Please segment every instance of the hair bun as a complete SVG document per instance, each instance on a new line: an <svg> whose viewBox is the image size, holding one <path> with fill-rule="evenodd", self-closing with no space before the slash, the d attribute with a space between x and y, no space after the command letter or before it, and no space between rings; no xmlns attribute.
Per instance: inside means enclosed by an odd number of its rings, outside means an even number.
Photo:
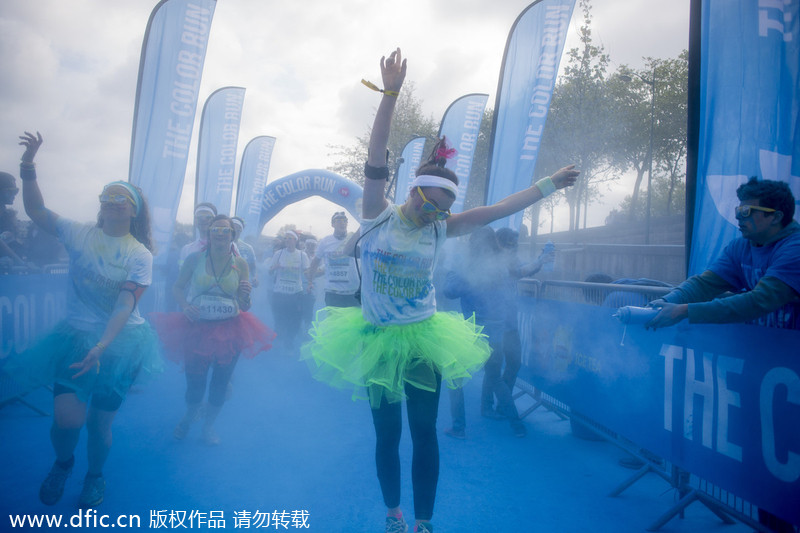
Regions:
<svg viewBox="0 0 800 533"><path fill-rule="evenodd" d="M432 150L429 158L428 163L444 168L446 165L448 160L454 157L457 152L455 149L448 146L446 136L444 136L436 142Z"/></svg>

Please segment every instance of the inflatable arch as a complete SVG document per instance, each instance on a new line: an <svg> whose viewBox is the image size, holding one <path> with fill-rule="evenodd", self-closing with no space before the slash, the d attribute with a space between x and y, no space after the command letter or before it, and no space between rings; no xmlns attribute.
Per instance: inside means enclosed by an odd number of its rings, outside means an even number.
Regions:
<svg viewBox="0 0 800 533"><path fill-rule="evenodd" d="M291 204L315 195L322 197L344 208L357 220L361 220L361 205L363 193L362 187L356 183L340 175L326 170L314 169L308 169L284 177L270 183L265 186L261 212L258 228L259 235L267 222L277 215L281 210Z"/></svg>

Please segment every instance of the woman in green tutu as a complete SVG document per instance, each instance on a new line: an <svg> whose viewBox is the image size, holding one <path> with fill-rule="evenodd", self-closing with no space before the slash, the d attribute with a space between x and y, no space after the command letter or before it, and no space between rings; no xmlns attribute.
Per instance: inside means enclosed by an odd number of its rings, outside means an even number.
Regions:
<svg viewBox="0 0 800 533"><path fill-rule="evenodd" d="M138 313L137 302L152 279L152 253L148 209L139 189L125 182L113 182L105 186L100 195L100 208L97 224L83 224L64 219L46 208L38 185L33 159L43 141L41 135L26 132L21 138L25 151L22 157L20 176L23 182L23 200L26 213L41 229L59 238L70 255L67 317L31 349L9 364L13 377L30 386L54 384L54 417L50 434L57 461L40 487L40 498L46 505L54 505L62 496L66 479L71 473L74 463L74 452L82 427L87 426L88 470L79 501L80 507L94 507L103 501L105 486L102 470L112 443L111 423L137 375L161 370L157 339L153 331Z"/></svg>
<svg viewBox="0 0 800 533"><path fill-rule="evenodd" d="M359 396L370 400L375 431L377 472L387 510L386 532L405 532L408 528L400 509L400 475L399 444L402 426L401 401L405 399L413 445L412 478L416 531L430 532L439 468L439 457L436 424L441 383L456 387L478 370L490 355L490 349L474 318L466 319L458 313L437 313L432 277L438 254L446 238L461 235L529 206L555 190L573 184L578 173L571 165L533 186L494 204L451 215L449 209L458 194L458 179L452 171L443 167L450 152L442 141L434 150L430 161L418 169L406 202L400 206L388 203L384 195L388 175L386 151L394 107L407 70L399 49L380 61L384 90L371 133L363 198L360 255L362 269L361 308L326 308L312 328L312 341L304 346L304 356L314 362L316 377L338 387L352 387Z"/></svg>

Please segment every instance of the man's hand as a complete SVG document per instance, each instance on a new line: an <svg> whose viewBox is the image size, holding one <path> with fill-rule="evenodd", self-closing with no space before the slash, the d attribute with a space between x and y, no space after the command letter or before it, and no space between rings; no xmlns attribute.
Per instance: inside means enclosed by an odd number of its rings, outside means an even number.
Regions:
<svg viewBox="0 0 800 533"><path fill-rule="evenodd" d="M653 328L654 330L662 327L666 327L674 325L689 317L688 316L688 304L674 304L661 301L653 307L660 307L660 312L644 326L648 329Z"/></svg>

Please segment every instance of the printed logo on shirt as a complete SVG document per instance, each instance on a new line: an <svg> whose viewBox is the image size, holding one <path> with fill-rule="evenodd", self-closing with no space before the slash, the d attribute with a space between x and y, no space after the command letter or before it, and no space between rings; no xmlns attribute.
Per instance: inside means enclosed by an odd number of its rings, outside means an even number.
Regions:
<svg viewBox="0 0 800 533"><path fill-rule="evenodd" d="M401 254L395 254L379 249L374 252L369 252L368 257L371 262L373 271L372 288L375 293L398 298L403 298L411 300L424 298L430 293L431 287L427 276L433 265L433 258L411 257Z"/></svg>

